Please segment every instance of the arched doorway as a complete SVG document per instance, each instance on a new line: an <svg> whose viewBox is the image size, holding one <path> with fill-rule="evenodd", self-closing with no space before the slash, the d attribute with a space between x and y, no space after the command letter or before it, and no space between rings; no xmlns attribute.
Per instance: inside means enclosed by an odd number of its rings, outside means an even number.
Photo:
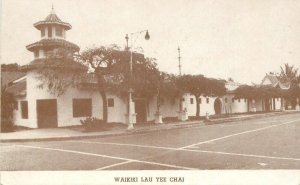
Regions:
<svg viewBox="0 0 300 185"><path fill-rule="evenodd" d="M218 98L217 98L214 103L214 106L215 114L221 114L222 107L222 103L220 99Z"/></svg>

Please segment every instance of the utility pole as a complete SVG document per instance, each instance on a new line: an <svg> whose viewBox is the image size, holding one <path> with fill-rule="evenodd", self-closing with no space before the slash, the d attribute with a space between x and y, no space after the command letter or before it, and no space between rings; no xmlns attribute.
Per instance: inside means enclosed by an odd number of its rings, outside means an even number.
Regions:
<svg viewBox="0 0 300 185"><path fill-rule="evenodd" d="M179 76L181 76L181 57L180 52L180 48L178 45L178 59L179 63L178 68L179 66Z"/></svg>

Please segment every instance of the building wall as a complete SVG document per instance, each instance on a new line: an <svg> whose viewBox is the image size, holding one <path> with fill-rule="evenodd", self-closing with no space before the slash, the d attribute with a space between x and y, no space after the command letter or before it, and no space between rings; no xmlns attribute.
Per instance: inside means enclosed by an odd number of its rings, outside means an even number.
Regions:
<svg viewBox="0 0 300 185"><path fill-rule="evenodd" d="M27 127L32 128L36 128L35 123L31 121L28 119L23 119L21 115L21 103L19 102L23 101L27 101L25 97L17 97L16 100L18 105L18 109L14 109L13 113L14 115L14 123L15 125ZM29 114L29 112L27 113ZM29 115L28 116L29 119Z"/></svg>
<svg viewBox="0 0 300 185"><path fill-rule="evenodd" d="M164 97L164 101L162 106L161 107L162 116L165 117L177 117L178 115L180 99L178 98L173 99L173 98Z"/></svg>
<svg viewBox="0 0 300 185"><path fill-rule="evenodd" d="M26 98L21 99L28 101L28 119L21 119L21 110L19 105L19 110L14 114L16 115L15 120L16 125L19 125L34 128L38 128L37 119L36 101L43 99L57 99L57 107L58 127L75 125L80 125L80 120L86 118L84 117L73 118L73 98L87 98L92 99L92 117L96 117L102 119L102 100L100 94L96 91L75 89L73 88L68 89L64 94L58 97L49 93L46 89L40 89L36 87L40 82L36 78L37 74L31 72L27 74L27 94ZM108 107L108 122L126 122L126 103L120 98L114 95L108 93L107 98L114 98L114 107Z"/></svg>
<svg viewBox="0 0 300 185"><path fill-rule="evenodd" d="M248 100L243 98L239 98L241 99L234 99L234 102L232 102L232 101L231 99L232 113L243 113L248 111Z"/></svg>
<svg viewBox="0 0 300 185"><path fill-rule="evenodd" d="M179 98L175 98L175 99L167 97L163 97L162 100L163 98L160 108L160 112L163 118L170 117L176 117L178 116L179 106ZM155 120L155 114L157 111L157 97L155 96L148 101L147 114L147 121L151 121Z"/></svg>
<svg viewBox="0 0 300 185"><path fill-rule="evenodd" d="M282 105L281 104L281 99L283 98L275 98L275 110L281 110Z"/></svg>
<svg viewBox="0 0 300 185"><path fill-rule="evenodd" d="M200 96L201 100L200 107L200 116L205 116L207 112L210 115L214 115L215 113L214 107L214 103L217 98L217 97ZM188 116L196 116L196 101L195 96L192 95L188 93L183 96L184 101L183 102L183 109L186 109L187 111ZM208 104L206 100L208 98L209 100ZM192 98L192 103L191 101Z"/></svg>
<svg viewBox="0 0 300 185"><path fill-rule="evenodd" d="M126 123L128 118L127 117L127 104L126 100L119 97L110 93L107 93L107 99L111 98L114 99L114 106L112 107L108 107L108 122L117 122ZM101 118L102 116L102 100L100 95L100 101L101 107L99 107L99 111L101 112Z"/></svg>

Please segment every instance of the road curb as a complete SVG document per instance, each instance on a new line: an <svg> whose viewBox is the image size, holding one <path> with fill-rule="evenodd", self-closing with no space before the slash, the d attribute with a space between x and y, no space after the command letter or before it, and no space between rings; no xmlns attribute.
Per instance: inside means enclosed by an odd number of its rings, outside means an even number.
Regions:
<svg viewBox="0 0 300 185"><path fill-rule="evenodd" d="M29 142L50 141L59 141L77 139L87 139L100 138L117 136L128 135L140 134L154 132L163 130L167 130L185 128L203 126L223 123L243 120L247 120L262 117L266 117L276 115L284 115L288 114L299 113L299 111L294 111L292 112L277 112L262 114L256 114L243 116L233 117L226 118L212 119L208 121L189 121L184 123L168 124L163 124L156 126L131 130L124 130L114 133L101 134L89 135L67 136L50 137L46 138L39 138L17 139L0 139L0 143L21 142Z"/></svg>

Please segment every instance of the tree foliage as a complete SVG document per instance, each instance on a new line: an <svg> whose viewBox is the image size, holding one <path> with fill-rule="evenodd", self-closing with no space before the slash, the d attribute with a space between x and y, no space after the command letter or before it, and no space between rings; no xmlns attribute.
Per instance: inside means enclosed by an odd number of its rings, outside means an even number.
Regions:
<svg viewBox="0 0 300 185"><path fill-rule="evenodd" d="M294 83L298 82L299 84L300 80L299 82L299 76L297 74L299 69L294 67L293 65L291 66L287 63L285 64L283 65L285 66L280 66L281 71L280 74L279 78L281 82L287 82Z"/></svg>
<svg viewBox="0 0 300 185"><path fill-rule="evenodd" d="M281 71L279 78L281 82L288 83L290 84L290 89L283 93L283 97L290 101L293 107L295 106L297 102L296 99L299 98L300 98L300 74L298 74L298 70L300 69L294 67L293 65L291 66L287 63L280 67Z"/></svg>
<svg viewBox="0 0 300 185"><path fill-rule="evenodd" d="M19 71L20 69L18 68L20 68L19 64L15 63L11 63L13 64L1 64L1 71Z"/></svg>
<svg viewBox="0 0 300 185"><path fill-rule="evenodd" d="M103 121L107 122L107 103L106 93L111 91L117 94L121 97L125 97L128 93L129 87L133 89L134 93L134 97L144 97L149 98L156 94L158 86L159 76L160 73L154 58L145 58L144 55L137 53L132 53L132 72L131 74L129 66L130 58L130 51L121 51L117 45L106 46L92 48L88 48L82 52L77 54L72 57L69 51L62 48L49 54L46 60L35 65L38 72L39 72L41 81L40 88L47 88L50 93L58 95L62 95L68 88L73 87L77 88L80 87L90 88L98 90L102 98L103 106Z"/></svg>
<svg viewBox="0 0 300 185"><path fill-rule="evenodd" d="M15 100L13 94L10 93L6 91L6 87L2 87L1 90L1 132L3 132L12 131L13 127L13 116L14 104Z"/></svg>
<svg viewBox="0 0 300 185"><path fill-rule="evenodd" d="M226 93L225 82L226 81L209 78L204 77L206 76L201 75L184 75L179 77L177 81L177 85L178 89L180 89L182 94L187 93L189 93L195 96L196 102L196 116L200 116L200 105L199 98L201 95L212 96L220 96Z"/></svg>

